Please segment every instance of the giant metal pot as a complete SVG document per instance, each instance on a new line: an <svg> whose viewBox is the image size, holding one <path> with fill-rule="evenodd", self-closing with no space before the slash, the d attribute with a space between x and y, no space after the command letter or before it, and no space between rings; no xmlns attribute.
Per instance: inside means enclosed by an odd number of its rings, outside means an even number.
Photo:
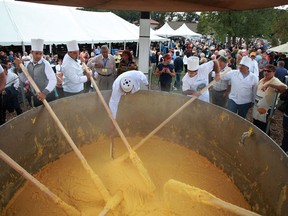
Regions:
<svg viewBox="0 0 288 216"><path fill-rule="evenodd" d="M251 123L228 111L208 103L196 100L164 127L156 135L194 150L208 159L226 173L240 190L254 211L266 215L287 215L288 209L288 157L275 142L255 127ZM61 154L72 151L66 140L44 107L38 107L19 116L0 127L0 148L27 170L31 174L35 173L47 164L57 159ZM190 98L177 94L146 91L141 91L135 94L122 97L119 107L117 119L125 135L130 136L138 135L145 136L155 128ZM96 93L88 93L72 97L64 98L50 103L53 109L74 141L78 146L95 141L101 135L108 134L111 123ZM0 160L0 214L15 193L23 185L24 179L4 162ZM245 139L244 145L239 145L242 134L248 130L251 126L254 130L254 134L250 137ZM103 91L104 98L108 101L111 93L110 91Z"/></svg>

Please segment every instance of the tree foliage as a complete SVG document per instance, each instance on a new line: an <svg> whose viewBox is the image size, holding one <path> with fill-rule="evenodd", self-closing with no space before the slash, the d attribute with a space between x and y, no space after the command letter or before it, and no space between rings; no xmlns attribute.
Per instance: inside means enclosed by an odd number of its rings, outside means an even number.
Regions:
<svg viewBox="0 0 288 216"><path fill-rule="evenodd" d="M253 38L265 38L271 40L273 36L278 38L282 41L287 41L288 22L287 21L288 18L287 11L279 10L270 8L270 9L247 10L243 11L236 11L214 12L201 13L198 27L198 31L203 34L215 34L215 37L223 41L226 36L234 38L243 38L247 41ZM281 16L283 21L279 21L279 16Z"/></svg>
<svg viewBox="0 0 288 216"><path fill-rule="evenodd" d="M271 33L271 37L275 40L279 39L281 43L285 43L288 42L288 11L286 10L277 10L273 20L272 21ZM272 44L275 45L279 45L277 44Z"/></svg>

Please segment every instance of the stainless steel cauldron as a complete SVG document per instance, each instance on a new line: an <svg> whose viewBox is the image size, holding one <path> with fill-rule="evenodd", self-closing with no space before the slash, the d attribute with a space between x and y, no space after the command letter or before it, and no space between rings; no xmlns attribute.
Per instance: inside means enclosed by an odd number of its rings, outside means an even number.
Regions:
<svg viewBox="0 0 288 216"><path fill-rule="evenodd" d="M265 215L287 215L288 209L288 158L275 142L247 121L238 116L216 106L196 100L174 119L157 133L157 135L197 151L219 167L231 178L255 211ZM23 114L0 127L0 148L32 174L48 163L55 160L62 154L72 150L44 107L39 107ZM138 135L145 136L190 98L176 94L146 91L141 91L135 94L122 97L119 107L118 117L117 119L125 135L130 136ZM54 101L50 104L74 141L78 145L89 143L96 140L99 135L108 134L110 122L106 113L99 99L94 92ZM22 185L24 181L22 177L2 161L0 161L0 213L15 193ZM245 139L244 145L239 145L242 134L251 127L255 130L251 137ZM110 91L104 91L103 95L108 101L111 93Z"/></svg>

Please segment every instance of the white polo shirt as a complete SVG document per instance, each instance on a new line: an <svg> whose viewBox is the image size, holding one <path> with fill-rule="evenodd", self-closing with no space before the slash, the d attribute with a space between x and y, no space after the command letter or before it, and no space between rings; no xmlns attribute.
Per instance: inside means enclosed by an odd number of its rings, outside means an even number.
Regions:
<svg viewBox="0 0 288 216"><path fill-rule="evenodd" d="M131 93L132 94L140 90L141 84L141 82L146 85L148 85L148 81L146 77L143 72L134 70L130 71L128 71L121 74L117 77L113 84L112 89L112 94L109 102L109 106L112 113L114 119L116 119L116 118L118 107L119 102L122 95L125 95L125 93L122 89L120 85L120 82L122 78L126 77L130 77L134 81L134 85L132 90Z"/></svg>
<svg viewBox="0 0 288 216"><path fill-rule="evenodd" d="M229 95L229 99L233 100L235 103L239 105L254 102L256 94L258 83L258 77L256 77L254 73L249 72L249 73L245 78L239 70L232 70L222 77L221 76L221 80L230 80L231 84L231 91Z"/></svg>
<svg viewBox="0 0 288 216"><path fill-rule="evenodd" d="M19 85L19 79L18 75L13 72L12 73L9 69L6 77L6 84L5 88L6 88L13 85L16 90L18 89Z"/></svg>
<svg viewBox="0 0 288 216"><path fill-rule="evenodd" d="M209 73L213 70L214 64L213 60L208 62L201 65L200 64L197 74L193 77L189 77L188 72L185 75L182 79L183 84L182 87L182 91L192 90L195 91L200 91L204 88L209 84ZM198 98L203 101L209 102L209 91L207 90ZM192 94L187 96L191 96L192 98Z"/></svg>

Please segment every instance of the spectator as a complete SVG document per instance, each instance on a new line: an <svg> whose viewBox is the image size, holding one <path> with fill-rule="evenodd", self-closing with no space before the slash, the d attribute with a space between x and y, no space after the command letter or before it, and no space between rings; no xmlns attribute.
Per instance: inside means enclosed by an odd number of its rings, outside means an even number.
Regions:
<svg viewBox="0 0 288 216"><path fill-rule="evenodd" d="M287 76L288 74L288 72L286 68L284 68L285 64L285 62L283 61L278 61L276 70L275 77L277 77L281 82L285 83L285 76Z"/></svg>
<svg viewBox="0 0 288 216"><path fill-rule="evenodd" d="M62 98L64 97L63 84L63 79L62 64L62 59L58 59L58 64L55 66L56 70L56 75L57 81L56 88L58 96L58 98Z"/></svg>
<svg viewBox="0 0 288 216"><path fill-rule="evenodd" d="M94 77L97 81L97 84L100 90L110 90L112 89L112 85L115 79L116 75L116 66L114 57L110 54L109 53L108 47L104 44L101 48L101 54L98 55L89 60L87 66L91 68L95 72Z"/></svg>
<svg viewBox="0 0 288 216"><path fill-rule="evenodd" d="M124 50L122 53L122 58L119 64L117 71L117 76L118 76L123 73L127 71L134 70L138 70L138 67L135 61L134 60L132 55L130 51L128 50Z"/></svg>
<svg viewBox="0 0 288 216"><path fill-rule="evenodd" d="M19 78L15 73L10 70L9 71L7 66L3 66L4 72L6 76L6 84L5 89L2 93L4 101L5 107L5 111L8 110L11 114L15 110L18 116L19 115L22 113L22 110L19 103L18 98Z"/></svg>
<svg viewBox="0 0 288 216"><path fill-rule="evenodd" d="M156 52L153 51L151 56L150 59L151 74L155 72L157 61Z"/></svg>
<svg viewBox="0 0 288 216"><path fill-rule="evenodd" d="M267 59L267 55L268 54L264 53L263 52L262 57L258 62L259 74L259 79L262 79L264 76L263 70L265 67L265 66L269 64L269 61Z"/></svg>
<svg viewBox="0 0 288 216"><path fill-rule="evenodd" d="M29 63L31 60L31 59L27 52L24 52L24 55L22 57L22 61L25 67L27 67Z"/></svg>
<svg viewBox="0 0 288 216"><path fill-rule="evenodd" d="M220 80L213 85L211 93L211 99L213 104L226 108L227 106L228 97L230 90L229 82L226 80ZM228 65L227 67L228 60L226 57L222 56L221 55L218 59L220 70L220 77L223 73L223 72L229 69Z"/></svg>
<svg viewBox="0 0 288 216"><path fill-rule="evenodd" d="M163 57L163 63L158 64L157 69L156 67L155 75L160 78L159 79L161 91L165 91L170 92L171 89L172 77L175 77L175 69L173 64L170 64L172 58L169 54L165 54Z"/></svg>
<svg viewBox="0 0 288 216"><path fill-rule="evenodd" d="M264 78L259 81L256 96L254 105L253 110L253 124L255 125L263 131L266 132L267 125L268 121L268 115L270 114L272 107L274 97L276 93L275 90L281 92L281 93L285 91L287 87L286 85L282 83L279 79L274 76L276 71L276 67L273 65L267 64L263 70L264 74ZM268 135L270 134L268 131Z"/></svg>
<svg viewBox="0 0 288 216"><path fill-rule="evenodd" d="M176 79L174 85L174 86L176 89L176 90L180 88L181 84L180 77L183 70L183 60L181 56L180 58L180 52L178 51L176 51L176 59L174 61L174 66L176 74Z"/></svg>
<svg viewBox="0 0 288 216"><path fill-rule="evenodd" d="M4 124L6 120L6 110L5 108L3 99L2 94L5 89L6 81L6 75L5 75L3 67L2 67L0 63L0 125Z"/></svg>
<svg viewBox="0 0 288 216"><path fill-rule="evenodd" d="M259 71L258 62L255 60L256 54L255 52L251 52L250 55L251 61L249 71L254 74L255 74L258 79L259 79Z"/></svg>
<svg viewBox="0 0 288 216"><path fill-rule="evenodd" d="M281 148L282 148L284 152L288 153L288 106L286 106L286 109L283 116L283 124L282 122L283 130L283 136ZM287 102L288 100L288 89L286 89L286 91L280 95L280 99Z"/></svg>

